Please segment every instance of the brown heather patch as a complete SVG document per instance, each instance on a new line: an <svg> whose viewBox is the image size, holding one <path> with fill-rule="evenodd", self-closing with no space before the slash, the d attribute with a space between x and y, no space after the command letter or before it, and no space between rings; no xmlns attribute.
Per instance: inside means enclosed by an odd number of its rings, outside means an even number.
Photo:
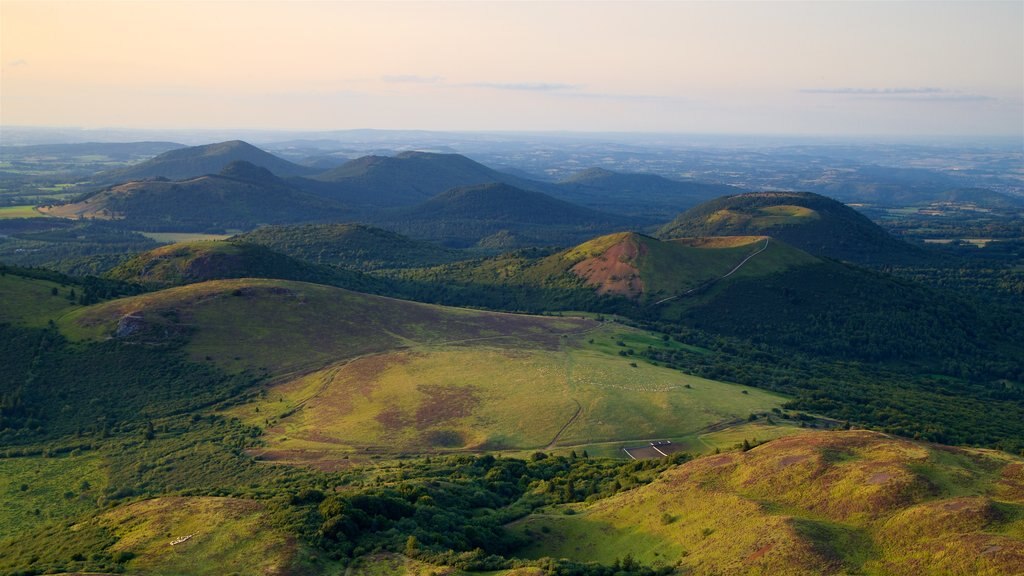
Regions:
<svg viewBox="0 0 1024 576"><path fill-rule="evenodd" d="M473 389L462 387L445 385L421 384L416 387L425 397L417 409L415 418L417 428L421 430L433 426L471 415L480 402L480 401Z"/></svg>
<svg viewBox="0 0 1024 576"><path fill-rule="evenodd" d="M1021 576L1024 572L1024 542L1007 536L979 533L953 535L941 534L936 537L908 543L901 548L891 550L892 554L886 555L885 560L870 564L878 573L903 575L938 576Z"/></svg>
<svg viewBox="0 0 1024 576"><path fill-rule="evenodd" d="M339 377L346 382L346 388L352 393L357 393L366 398L370 397L379 385L379 375L392 367L406 365L412 361L415 354L410 352L397 352L395 353L376 354L358 358L347 363L339 373ZM330 401L339 395L333 394L319 399L321 404L326 400Z"/></svg>
<svg viewBox="0 0 1024 576"><path fill-rule="evenodd" d="M401 432L411 423L412 419L399 408L396 406L389 406L380 411L374 418L383 427L386 432Z"/></svg>
<svg viewBox="0 0 1024 576"><path fill-rule="evenodd" d="M999 496L1007 500L1019 503L1024 503L1024 463L1012 463L1005 466L996 485L996 491Z"/></svg>
<svg viewBox="0 0 1024 576"><path fill-rule="evenodd" d="M980 497L938 500L919 504L898 512L884 523L879 531L880 540L889 544L905 546L910 543L924 539L963 535L981 531L999 518L989 499Z"/></svg>
<svg viewBox="0 0 1024 576"><path fill-rule="evenodd" d="M732 455L736 458L731 470L724 469L722 460L703 463L704 458L694 462L692 467L705 469L700 485L728 487L750 497L775 502L839 520L861 521L886 515L895 510L926 498L931 490L929 483L906 467L908 457L928 453L913 444L872 432L854 431L846 432L813 433L782 438L743 453Z"/></svg>

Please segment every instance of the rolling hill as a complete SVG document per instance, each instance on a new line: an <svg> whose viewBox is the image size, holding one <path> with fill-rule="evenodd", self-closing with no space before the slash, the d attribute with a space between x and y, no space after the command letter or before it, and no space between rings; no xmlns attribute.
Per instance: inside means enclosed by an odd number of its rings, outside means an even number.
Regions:
<svg viewBox="0 0 1024 576"><path fill-rule="evenodd" d="M575 514L541 513L514 524L514 530L532 542L521 553L531 558L554 557L611 564L627 556L641 566L675 566L689 574L873 574L996 575L1020 573L1024 558L1024 462L1000 453L921 444L864 431L850 431L791 436L749 450L697 459L665 472L653 483L588 505L571 506Z"/></svg>
<svg viewBox="0 0 1024 576"><path fill-rule="evenodd" d="M266 246L271 249L298 259L321 264L326 264L367 271L371 270L431 266L468 258L463 253L443 248L433 243L414 240L396 233L362 224L307 224L299 225L263 227L248 233L235 236L233 240Z"/></svg>
<svg viewBox="0 0 1024 576"><path fill-rule="evenodd" d="M217 173L233 162L243 161L266 169L280 177L308 175L315 172L315 170L289 162L242 141L236 140L211 144L170 150L150 159L130 167L97 173L92 179L95 184L106 185L147 179L162 178L173 180L184 180Z"/></svg>
<svg viewBox="0 0 1024 576"><path fill-rule="evenodd" d="M479 262L456 263L419 274L413 277L436 278L440 275L453 281L471 284L579 290L596 297L625 298L637 305L650 305L659 300L683 294L710 284L730 272L749 256L758 253L732 274L729 278L756 277L776 273L791 267L821 262L815 258L778 241L770 242L766 237L756 236L662 240L634 232L620 232L597 237L571 248L546 256L532 257L527 253L512 253Z"/></svg>
<svg viewBox="0 0 1024 576"><path fill-rule="evenodd" d="M355 206L367 206L379 208L389 208L414 205L427 200L440 193L454 188L500 182L536 191L539 184L519 177L498 172L461 155L420 152L404 152L394 156L367 156L352 160L336 168L312 177L323 185L310 189Z"/></svg>
<svg viewBox="0 0 1024 576"><path fill-rule="evenodd" d="M600 168L590 168L557 183L557 192L552 191L557 197L597 209L611 212L656 218L671 217L681 210L720 196L740 193L741 189L731 186L689 181L679 181L652 174L619 173Z"/></svg>
<svg viewBox="0 0 1024 576"><path fill-rule="evenodd" d="M783 192L760 192L727 196L710 201L685 211L658 231L658 237L665 238L704 236L756 235L771 236L814 255L865 264L877 264L918 262L927 257L925 252L893 237L853 209L829 198L811 193Z"/></svg>
<svg viewBox="0 0 1024 576"><path fill-rule="evenodd" d="M112 269L106 276L114 279L141 284L153 288L163 288L212 280L236 278L270 278L311 282L373 292L380 291L384 282L355 272L302 261L274 251L264 246L233 240L229 241L195 241L162 246L138 255Z"/></svg>
<svg viewBox="0 0 1024 576"><path fill-rule="evenodd" d="M778 408L785 399L768 392L680 374L675 370L632 361L619 353L618 340L672 350L678 346L641 331L576 317L556 318L461 310L367 295L319 285L272 280L241 279L199 283L77 309L61 318L60 327L74 338L107 339L151 347L181 346L192 360L233 372L267 373L274 383L262 398L231 411L245 422L267 427L262 457L288 460L301 451L308 457L335 458L367 449L382 452L494 448L521 450L632 441L651 436L682 438L723 422L743 422L748 414Z"/></svg>
<svg viewBox="0 0 1024 576"><path fill-rule="evenodd" d="M526 252L508 254L486 260L451 264L407 273L404 277L423 282L445 282L463 288L456 294L466 303L495 306L494 290L516 294L515 298L505 298L524 310L585 310L617 313L640 320L693 327L713 333L749 339L760 343L786 346L827 357L910 360L914 359L949 360L1002 349L996 342L1010 344L1014 338L999 328L1000 320L961 297L909 281L832 260L820 259L778 240L762 236L729 236L659 240L633 232L606 235L554 254L536 256Z"/></svg>
<svg viewBox="0 0 1024 576"><path fill-rule="evenodd" d="M266 169L244 161L236 161L223 166L219 174L210 174L180 181L150 180L126 182L90 194L70 203L42 208L48 214L68 218L122 220L134 227L147 230L198 231L253 228L261 224L324 220L342 217L348 211L336 202L300 191L275 176Z"/></svg>
<svg viewBox="0 0 1024 576"><path fill-rule="evenodd" d="M543 193L520 189L504 183L491 183L480 185L456 188L441 193L415 206L379 215L378 224L415 238L437 241L453 247L469 247L500 232L523 236L545 244L571 244L596 233L606 232L629 225L632 221L620 216L599 212L554 198Z"/></svg>

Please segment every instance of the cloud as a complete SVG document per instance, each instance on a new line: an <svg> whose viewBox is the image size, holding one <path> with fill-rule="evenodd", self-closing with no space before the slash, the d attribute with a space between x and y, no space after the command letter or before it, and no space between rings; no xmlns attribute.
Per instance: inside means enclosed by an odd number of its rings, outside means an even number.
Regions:
<svg viewBox="0 0 1024 576"><path fill-rule="evenodd" d="M801 89L800 93L853 96L867 99L882 100L888 100L944 102L962 102L991 101L997 99L984 95L963 93L942 88L930 87L864 88L813 88Z"/></svg>
<svg viewBox="0 0 1024 576"><path fill-rule="evenodd" d="M439 76L400 75L385 75L381 77L382 81L390 83L403 83L426 84L435 84L443 82L443 78Z"/></svg>
<svg viewBox="0 0 1024 576"><path fill-rule="evenodd" d="M526 91L549 92L581 89L581 85L560 83L526 82L508 83L476 82L474 83L463 84L463 86L477 88L484 88L500 90L517 91Z"/></svg>
<svg viewBox="0 0 1024 576"><path fill-rule="evenodd" d="M908 88L848 88L814 88L802 89L799 91L804 93L825 94L858 95L906 95L939 94L948 93L949 91L939 88L930 87Z"/></svg>

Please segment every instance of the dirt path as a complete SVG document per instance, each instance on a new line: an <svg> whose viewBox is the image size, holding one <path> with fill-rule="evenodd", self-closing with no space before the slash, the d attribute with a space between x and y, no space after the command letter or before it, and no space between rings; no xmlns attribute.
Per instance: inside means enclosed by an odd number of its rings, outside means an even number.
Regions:
<svg viewBox="0 0 1024 576"><path fill-rule="evenodd" d="M684 293L662 299L654 303L654 306L688 295L711 286L717 282L727 278L739 270L751 259L755 256L765 251L768 247L770 238L765 238L765 243L763 247L747 256L734 267L734 268L724 275L692 289Z"/></svg>
<svg viewBox="0 0 1024 576"><path fill-rule="evenodd" d="M544 447L544 450L548 450L552 449L557 441L566 429L578 418L582 411L582 406L577 400L573 399L573 401L577 406L577 410L572 416L561 428L552 439L550 443Z"/></svg>

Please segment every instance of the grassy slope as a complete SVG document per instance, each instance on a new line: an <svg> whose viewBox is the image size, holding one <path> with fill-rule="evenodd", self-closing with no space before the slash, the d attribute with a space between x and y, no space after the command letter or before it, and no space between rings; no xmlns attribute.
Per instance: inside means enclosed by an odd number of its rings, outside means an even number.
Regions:
<svg viewBox="0 0 1024 576"><path fill-rule="evenodd" d="M31 531L48 522L67 519L95 509L96 499L107 482L100 457L94 455L51 457L0 458L0 535L1 540Z"/></svg>
<svg viewBox="0 0 1024 576"><path fill-rule="evenodd" d="M680 294L713 281L728 273L749 255L764 247L764 238L757 236L717 238L692 238L663 241L631 232L622 232L597 237L570 249L539 259L506 255L478 262L451 265L434 269L435 275L426 270L425 278L443 278L470 283L586 290L605 294L637 297L641 302L652 302L659 299ZM729 279L759 277L818 262L816 258L778 241L772 241L765 251L752 258Z"/></svg>
<svg viewBox="0 0 1024 576"><path fill-rule="evenodd" d="M103 339L114 333L120 320L129 313L141 317L144 328L131 338L157 344L177 338L186 339L185 349L197 360L210 360L229 370L262 369L277 374L318 367L347 358L385 351L415 343L438 343L500 336L528 341L557 338L553 334L581 331L595 324L591 321L494 313L442 307L362 294L322 285L277 280L241 279L205 282L108 302L77 311L61 320L61 330L74 338Z"/></svg>
<svg viewBox="0 0 1024 576"><path fill-rule="evenodd" d="M535 535L534 543L523 552L530 556L566 557L609 562L628 553L645 563L678 563L698 574L784 573L789 574L858 573L875 574L1009 574L1019 570L1024 560L1024 467L1020 461L1001 453L919 444L868 432L854 431L792 436L753 449L699 459L668 472L652 484L596 503L574 516L536 514L515 525L517 530Z"/></svg>
<svg viewBox="0 0 1024 576"><path fill-rule="evenodd" d="M270 576L303 573L334 573L338 568L317 563L294 536L275 526L264 504L254 500L213 497L172 497L143 500L119 506L71 524L62 523L38 535L50 538L56 550L48 550L47 554L63 558L65 567L74 567L77 553L79 562L98 550L115 559L119 569L133 574L164 575L189 574L194 575L261 574ZM26 565L26 556L39 554L29 545L7 548L11 555L0 560L0 567ZM171 545L177 539L189 536L187 540ZM52 538L54 532L63 533L63 537Z"/></svg>
<svg viewBox="0 0 1024 576"><path fill-rule="evenodd" d="M246 279L206 282L118 300L74 311L60 321L61 329L72 337L102 339L115 332L121 323L122 338L154 345L182 343L190 357L235 372L248 369L268 373L284 385L271 389L263 401L240 410L247 421L263 426L274 420L272 449L281 450L375 447L391 451L478 447L526 449L544 448L573 416L579 403L581 414L563 431L558 444L571 445L693 435L710 425L778 407L784 399L762 391L700 379L620 355L644 346L679 347L653 336L619 327L602 328L593 320L500 314L434 306L361 294L324 286L284 281Z"/></svg>
<svg viewBox="0 0 1024 576"><path fill-rule="evenodd" d="M610 450L596 450L620 457L623 442L695 435L715 423L744 419L752 412L764 412L780 405L784 398L760 390L699 378L618 355L630 348L615 344L676 346L641 332L606 326L584 337L562 338L561 344L524 347L518 342L480 341L457 346L414 347L407 351L372 355L341 363L272 388L261 401L240 407L232 413L255 425L271 424L267 438L269 458L294 457L297 452L347 452L357 448L375 448L390 451L418 451L451 448L521 450L545 448L558 434L558 446L592 447L611 442Z"/></svg>
<svg viewBox="0 0 1024 576"><path fill-rule="evenodd" d="M51 281L7 274L2 274L0 278L0 292L3 296L0 300L0 321L23 326L40 327L45 326L50 319L55 319L78 306L67 299L70 288ZM58 289L58 295L51 294L54 288ZM77 292L81 291L79 286Z"/></svg>

